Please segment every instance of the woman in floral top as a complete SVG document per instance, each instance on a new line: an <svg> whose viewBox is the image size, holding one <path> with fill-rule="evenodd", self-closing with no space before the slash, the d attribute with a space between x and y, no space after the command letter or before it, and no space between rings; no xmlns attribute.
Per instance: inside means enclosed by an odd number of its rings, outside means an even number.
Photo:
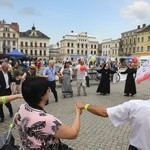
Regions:
<svg viewBox="0 0 150 150"><path fill-rule="evenodd" d="M59 144L59 139L75 139L77 136L79 131L80 125L80 117L81 111L75 105L75 110L76 114L72 126L70 127L61 122L60 120L52 115L45 112L44 109L45 103L49 97L50 90L48 85L48 81L43 77L35 77L33 78L29 78L25 80L22 84L22 93L24 100L25 98L26 103L21 105L19 110L18 112L19 116L17 120L17 124L19 129L20 136L22 144L23 150L58 150Z"/></svg>

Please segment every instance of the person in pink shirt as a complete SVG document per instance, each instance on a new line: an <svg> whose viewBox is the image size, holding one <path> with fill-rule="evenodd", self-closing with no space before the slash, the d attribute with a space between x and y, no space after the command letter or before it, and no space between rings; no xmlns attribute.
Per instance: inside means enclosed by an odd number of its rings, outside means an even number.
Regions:
<svg viewBox="0 0 150 150"><path fill-rule="evenodd" d="M76 139L79 132L80 124L80 118L81 110L75 106L75 116L74 121L71 127L61 122L58 118L53 115L48 113L44 111L45 104L47 100L49 97L50 91L48 82L46 78L42 77L32 77L34 78L29 78L25 80L22 84L22 93L23 97L26 102L26 103L21 105L18 112L18 116L16 119L16 123L18 126L20 137L22 144L22 149L25 150L33 149L44 150L59 150L60 148L60 139Z"/></svg>

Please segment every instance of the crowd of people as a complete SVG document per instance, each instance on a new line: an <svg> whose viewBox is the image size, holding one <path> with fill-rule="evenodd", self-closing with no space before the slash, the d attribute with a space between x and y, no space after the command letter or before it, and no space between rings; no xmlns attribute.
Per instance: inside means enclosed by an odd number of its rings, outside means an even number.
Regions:
<svg viewBox="0 0 150 150"><path fill-rule="evenodd" d="M10 101L19 98L23 97L26 103L21 105L18 111L18 115L16 119L16 123L18 127L23 149L37 149L41 150L46 149L57 150L61 149L59 144L61 143L60 139L73 139L77 138L80 128L80 116L83 109L87 110L95 115L103 117L109 117L114 126L118 126L124 123L129 121L131 126L131 134L129 142L130 142L129 150L136 150L140 149L144 150L148 150L150 146L148 141L149 137L150 127L149 115L150 101L136 100L132 100L116 106L108 108L93 106L89 104L85 104L81 102L77 102L75 105L75 115L74 120L71 127L64 123L59 119L52 114L48 114L44 109L45 105L48 104L50 96L50 90L53 94L56 102L58 102L58 98L56 84L56 74L60 77L62 85L62 98L73 97L72 80L72 76L75 72L77 75L76 79L77 85L77 96L81 96L81 88L82 86L84 96L87 96L86 86L87 74L88 70L95 70L99 73L101 73L101 79L96 92L100 93L103 95L110 94L110 74L114 74L113 83L115 83L115 75L118 71L118 66L116 62L112 65L108 62L96 69L94 67L86 66L84 60L79 59L73 71L70 66L70 62L67 61L63 63L62 67L57 71L53 60L49 60L48 64L40 75L35 72L41 70L34 64L30 64L28 70L25 72L20 72L18 63L17 61L13 67L13 74L9 70L9 62L3 61L1 65L0 76L0 110L1 124L4 120L3 104L5 104L9 111L11 117L13 117L13 109ZM126 70L119 73L123 74L127 74L125 85L124 96L133 96L136 94L135 75L137 70L137 66L131 62L128 65ZM12 84L14 81L17 95L11 96L12 92ZM22 95L17 93L22 93Z"/></svg>

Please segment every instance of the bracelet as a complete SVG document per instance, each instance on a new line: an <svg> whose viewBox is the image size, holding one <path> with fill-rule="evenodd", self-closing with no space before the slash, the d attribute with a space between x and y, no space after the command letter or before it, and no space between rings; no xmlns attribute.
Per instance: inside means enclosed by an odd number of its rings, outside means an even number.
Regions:
<svg viewBox="0 0 150 150"><path fill-rule="evenodd" d="M4 104L6 103L6 97L4 96L3 95L1 99L3 100L1 100L3 105Z"/></svg>
<svg viewBox="0 0 150 150"><path fill-rule="evenodd" d="M88 110L89 104L85 104L84 107L85 110Z"/></svg>

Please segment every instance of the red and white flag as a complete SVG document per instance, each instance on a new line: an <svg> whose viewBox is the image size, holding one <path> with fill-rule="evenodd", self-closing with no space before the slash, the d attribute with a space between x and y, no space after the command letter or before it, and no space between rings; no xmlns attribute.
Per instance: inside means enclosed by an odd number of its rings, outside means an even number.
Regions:
<svg viewBox="0 0 150 150"><path fill-rule="evenodd" d="M139 66L141 67L137 70L137 72L135 80L138 84L139 83L149 78L150 78L150 57L146 62L141 65L143 66Z"/></svg>

